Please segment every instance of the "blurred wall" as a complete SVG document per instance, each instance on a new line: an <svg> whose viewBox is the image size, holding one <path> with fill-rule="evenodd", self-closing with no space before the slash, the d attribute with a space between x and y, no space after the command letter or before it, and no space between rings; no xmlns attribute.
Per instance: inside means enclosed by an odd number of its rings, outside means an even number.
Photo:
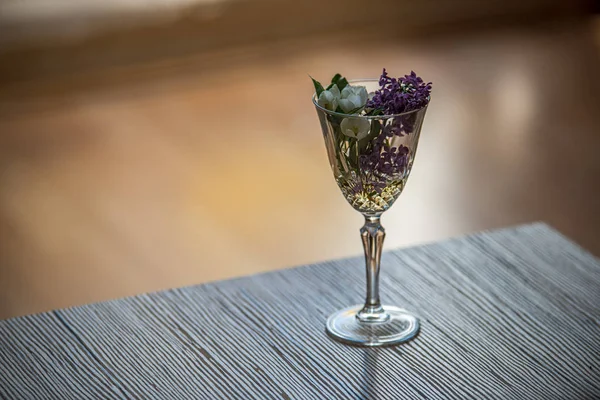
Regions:
<svg viewBox="0 0 600 400"><path fill-rule="evenodd" d="M29 45L77 41L96 35L122 30L183 23L188 23L203 28L212 27L213 33L228 34L225 38L214 37L204 38L213 41L247 38L254 39L264 35L282 35L350 27L354 24L364 25L370 24L402 27L460 21L476 18L525 13L572 12L587 7L587 0L423 0L418 1L398 0L381 0L369 2L354 0L330 0L325 2L314 0L91 0L82 1L62 0L0 0L0 45L5 48Z"/></svg>
<svg viewBox="0 0 600 400"><path fill-rule="evenodd" d="M586 0L382 0L367 2L356 0L330 0L325 2L314 0L137 0L0 0L0 83L49 75L57 73L80 72L95 68L141 63L222 48L325 33L373 29L384 35L403 33L478 20L519 17L524 18L581 13L591 8L591 3Z"/></svg>

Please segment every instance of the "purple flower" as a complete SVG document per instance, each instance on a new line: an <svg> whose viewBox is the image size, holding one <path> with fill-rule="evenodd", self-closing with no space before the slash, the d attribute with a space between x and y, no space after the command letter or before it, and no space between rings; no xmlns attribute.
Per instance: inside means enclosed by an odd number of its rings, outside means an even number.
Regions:
<svg viewBox="0 0 600 400"><path fill-rule="evenodd" d="M391 147L375 143L369 154L359 156L359 168L363 178L364 186L370 185L379 195L385 188L389 180L394 180L401 179L405 173L408 166L409 152L408 147L401 145L398 147ZM362 191L363 184L359 185Z"/></svg>
<svg viewBox="0 0 600 400"><path fill-rule="evenodd" d="M384 146L380 156L380 160L376 170L380 175L384 175L392 177L403 175L408 164L408 157L409 151L406 146L401 145L397 148L393 147Z"/></svg>
<svg viewBox="0 0 600 400"><path fill-rule="evenodd" d="M406 75L398 79L389 77L385 68L379 80L380 89L376 91L372 99L368 101L366 107L373 110L377 110L386 115L398 114L419 109L427 105L430 96L431 88L431 83L426 83L412 71L410 75Z"/></svg>
<svg viewBox="0 0 600 400"><path fill-rule="evenodd" d="M360 194L363 190L363 186L361 181L359 180L355 181L357 182L352 182L355 184L350 185L350 189L352 193L356 195Z"/></svg>

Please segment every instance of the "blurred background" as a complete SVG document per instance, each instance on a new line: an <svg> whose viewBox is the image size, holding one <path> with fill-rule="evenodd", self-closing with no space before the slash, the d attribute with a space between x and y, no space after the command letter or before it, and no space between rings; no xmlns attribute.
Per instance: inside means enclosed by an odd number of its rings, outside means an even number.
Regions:
<svg viewBox="0 0 600 400"><path fill-rule="evenodd" d="M581 0L377 0L366 3L353 0L86 0L0 0L0 318L237 276L363 253L358 232L363 220L344 200L330 172L316 114L311 102L312 86L307 73L325 82L337 71L350 78L377 77L384 66L395 77L414 71L433 84L433 94L412 176L401 198L382 220L387 230L386 248L412 245L476 231L541 220L547 222L595 254L600 255L600 27L597 3Z"/></svg>

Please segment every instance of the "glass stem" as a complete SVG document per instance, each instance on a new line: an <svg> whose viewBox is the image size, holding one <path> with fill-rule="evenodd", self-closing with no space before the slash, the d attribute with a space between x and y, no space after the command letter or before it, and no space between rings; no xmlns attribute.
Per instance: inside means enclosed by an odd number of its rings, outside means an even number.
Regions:
<svg viewBox="0 0 600 400"><path fill-rule="evenodd" d="M372 215L365 215L365 223L360 231L364 249L366 265L366 276L367 292L365 305L357 314L356 318L362 322L369 323L384 322L388 320L389 316L382 308L379 296L379 284L380 262L382 249L385 236L385 231L380 222L380 214L374 214Z"/></svg>

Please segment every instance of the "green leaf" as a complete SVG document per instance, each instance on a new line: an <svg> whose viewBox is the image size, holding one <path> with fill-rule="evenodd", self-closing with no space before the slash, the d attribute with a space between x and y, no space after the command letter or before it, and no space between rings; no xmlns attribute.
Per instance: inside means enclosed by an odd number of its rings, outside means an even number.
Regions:
<svg viewBox="0 0 600 400"><path fill-rule="evenodd" d="M372 116L383 115L383 110L379 108L375 108L377 109L372 109L365 115Z"/></svg>
<svg viewBox="0 0 600 400"><path fill-rule="evenodd" d="M346 114L356 114L364 107L357 107L357 108L351 110Z"/></svg>
<svg viewBox="0 0 600 400"><path fill-rule="evenodd" d="M330 85L328 85L327 90L332 89L333 85L337 85L340 91L349 84L348 83L346 79L347 78L342 77L341 74L337 73L332 79Z"/></svg>
<svg viewBox="0 0 600 400"><path fill-rule="evenodd" d="M317 97L325 90L320 82L311 77L310 78L312 79L315 89L317 96Z"/></svg>
<svg viewBox="0 0 600 400"><path fill-rule="evenodd" d="M348 143L344 140L342 140L339 144L340 148L339 155L339 159L341 164L344 171L347 172L351 169L350 168L348 164L348 159L346 156L345 152L347 149Z"/></svg>
<svg viewBox="0 0 600 400"><path fill-rule="evenodd" d="M381 131L381 122L378 120L374 120L372 124L372 128L371 131L367 137L371 137L371 139L376 138L374 137L378 136Z"/></svg>
<svg viewBox="0 0 600 400"><path fill-rule="evenodd" d="M366 137L359 141L359 154L363 154L370 143L380 134L381 130L381 122L378 120L373 120L371 124L371 129L369 133Z"/></svg>
<svg viewBox="0 0 600 400"><path fill-rule="evenodd" d="M353 168L358 168L358 143L356 140L352 140L352 142L349 149L349 155L348 160Z"/></svg>

